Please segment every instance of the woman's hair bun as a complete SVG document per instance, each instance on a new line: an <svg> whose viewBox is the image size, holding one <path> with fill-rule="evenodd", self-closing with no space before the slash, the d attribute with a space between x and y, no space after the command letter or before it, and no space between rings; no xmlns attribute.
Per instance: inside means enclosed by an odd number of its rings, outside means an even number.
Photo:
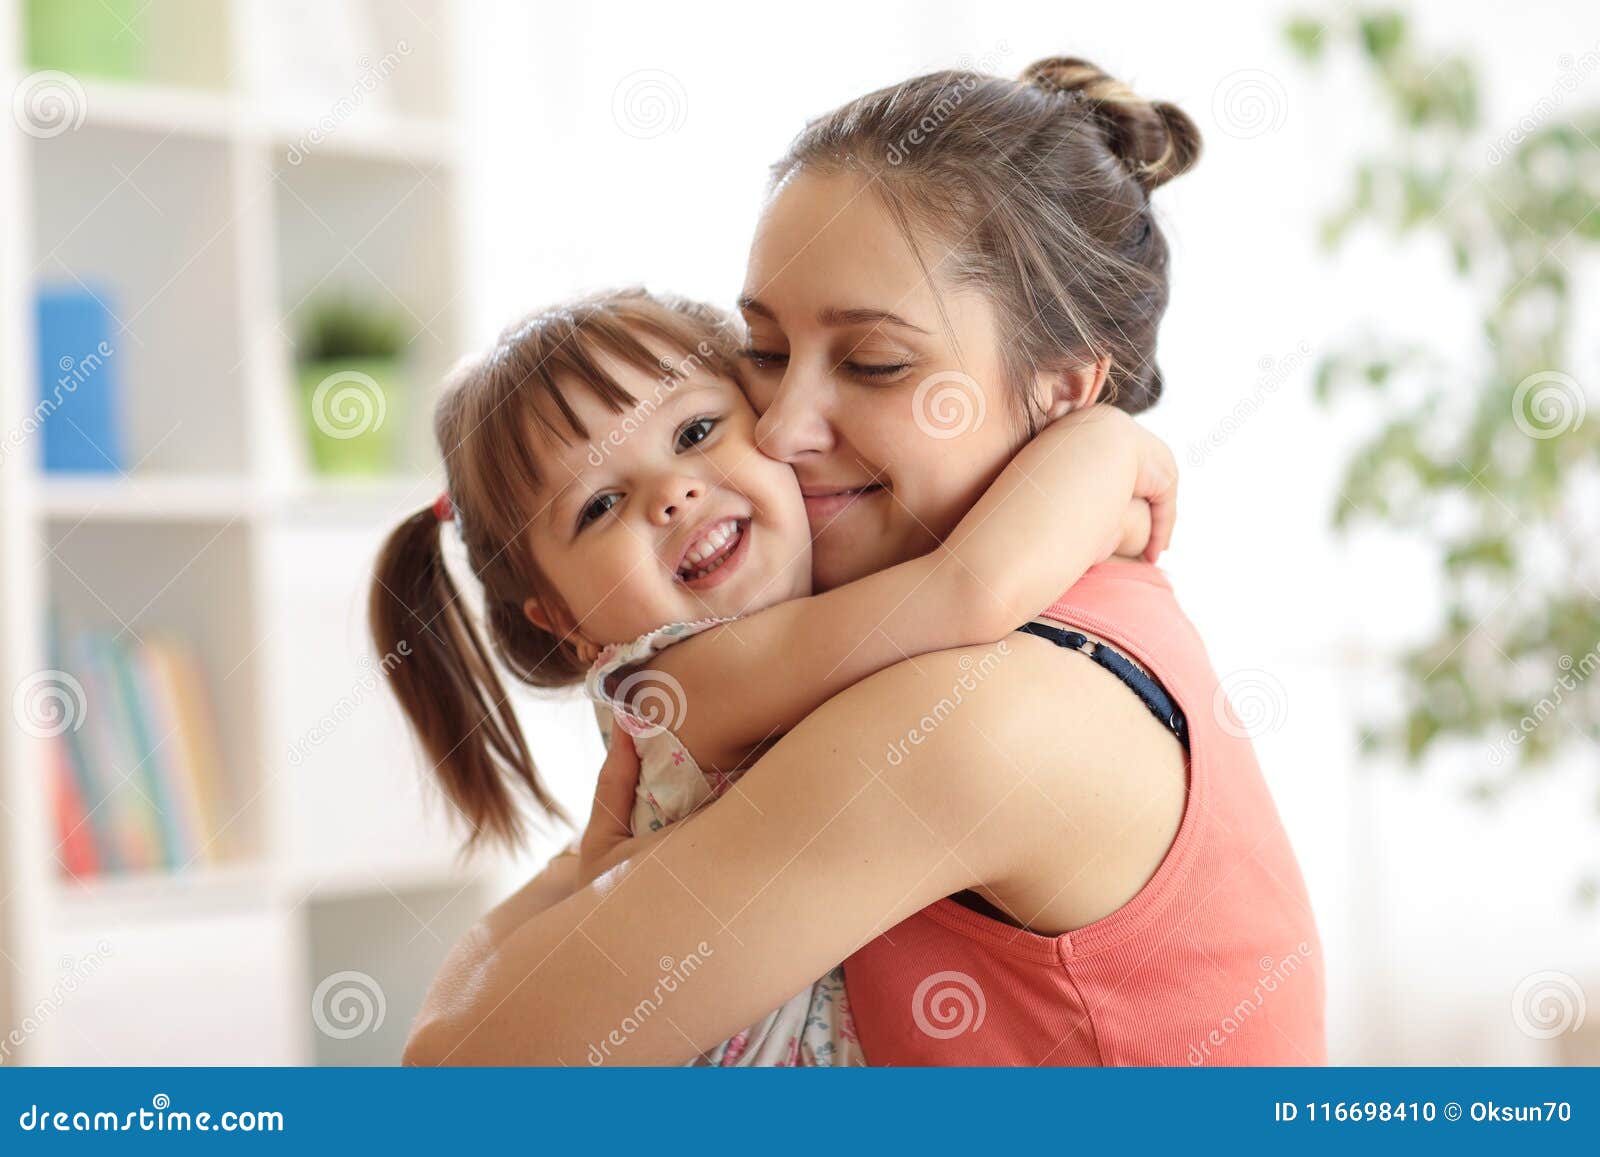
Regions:
<svg viewBox="0 0 1600 1157"><path fill-rule="evenodd" d="M1065 95L1083 106L1100 130L1109 150L1115 155L1147 193L1193 167L1201 152L1201 137L1195 124L1176 104L1147 101L1092 63L1078 58L1052 57L1037 61L1024 70L1019 79L1048 93Z"/></svg>

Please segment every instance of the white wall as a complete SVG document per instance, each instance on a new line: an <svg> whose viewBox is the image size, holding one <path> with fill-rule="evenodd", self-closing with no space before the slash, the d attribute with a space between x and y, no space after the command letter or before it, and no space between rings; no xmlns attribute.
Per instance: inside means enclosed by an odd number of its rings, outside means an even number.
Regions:
<svg viewBox="0 0 1600 1157"><path fill-rule="evenodd" d="M1469 751L1418 781L1356 758L1355 719L1383 652L1426 625L1437 601L1429 560L1390 537L1333 538L1327 527L1343 453L1361 429L1355 415L1330 415L1310 402L1309 367L1318 352L1366 319L1470 352L1474 326L1434 255L1368 241L1333 261L1315 251L1315 221L1339 194L1376 118L1346 74L1317 80L1291 60L1278 33L1288 5L1006 3L873 6L829 0L799 10L737 4L690 15L682 5L540 6L501 1L468 5L471 267L484 271L473 313L481 340L526 307L597 285L639 282L732 303L769 165L806 118L868 89L967 57L1011 74L1043 54L1085 55L1147 94L1177 101L1200 123L1208 151L1198 169L1160 194L1174 250L1175 292L1161 347L1168 397L1149 420L1186 462L1182 520L1168 566L1222 673L1264 670L1283 687L1269 705L1280 725L1258 742L1263 762L1302 859L1327 944L1333 1053L1344 1062L1537 1062L1553 1047L1519 1032L1510 1012L1513 993L1526 975L1552 969L1583 978L1589 1000L1600 1004L1600 917L1572 907L1572 883L1597 844L1592 769L1555 773L1496 812L1463 802L1458 785L1487 753ZM1600 18L1584 0L1521 7L1433 0L1412 8L1429 42L1470 52L1483 70L1491 137L1553 89L1560 56L1600 48ZM599 756L581 705L535 734L539 756L580 809ZM642 140L619 125L613 98L630 84L662 94L670 130ZM1190 456L1235 404L1258 391L1264 406L1221 444ZM1264 95L1268 129L1257 134L1223 103L1243 83ZM1600 76L1591 75L1571 106L1600 99ZM1288 359L1299 367L1274 388L1261 382Z"/></svg>

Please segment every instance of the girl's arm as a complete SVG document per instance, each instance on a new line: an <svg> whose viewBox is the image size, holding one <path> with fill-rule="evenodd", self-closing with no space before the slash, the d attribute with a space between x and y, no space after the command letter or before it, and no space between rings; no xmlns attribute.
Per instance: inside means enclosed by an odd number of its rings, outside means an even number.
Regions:
<svg viewBox="0 0 1600 1157"><path fill-rule="evenodd" d="M1029 879L1064 848L1081 842L1085 873L1106 872L1105 841L1140 842L1140 815L1154 811L1149 791L1128 792L1113 809L1102 769L1129 761L1168 772L1174 801L1184 796L1181 752L1159 753L1172 740L1116 679L1042 641L1021 638L963 701L959 715L893 760L884 754L993 649L941 652L885 670L831 700L785 737L724 795L649 841L637 841L632 855L570 898L500 938L474 937L453 971L434 982L404 1056L412 1064L670 1064L683 1062L759 1018L880 933L926 905L964 888ZM1118 894L1133 895L1148 871L1139 865L1106 884Z"/></svg>
<svg viewBox="0 0 1600 1157"><path fill-rule="evenodd" d="M943 544L928 554L819 595L788 601L684 641L660 654L651 664L684 687L684 709L674 732L702 764L727 768L741 760L752 746L788 730L835 693L902 659L944 649L996 641L1041 611L1094 564L1120 549L1142 549L1142 518L1128 516L1130 498L1149 500L1149 558L1164 548L1172 526L1177 466L1166 446L1117 409L1100 405L1057 420L1025 446Z"/></svg>

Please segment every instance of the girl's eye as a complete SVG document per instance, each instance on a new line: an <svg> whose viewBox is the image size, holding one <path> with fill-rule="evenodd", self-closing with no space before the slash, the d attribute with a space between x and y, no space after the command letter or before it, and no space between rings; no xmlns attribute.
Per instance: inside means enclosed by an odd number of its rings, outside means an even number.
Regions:
<svg viewBox="0 0 1600 1157"><path fill-rule="evenodd" d="M756 369L761 370L777 368L785 364L788 359L786 354L765 352L754 349L744 349L740 355Z"/></svg>
<svg viewBox="0 0 1600 1157"><path fill-rule="evenodd" d="M684 427L679 433L676 446L679 452L689 449L705 441L718 423L718 419L709 417L695 420Z"/></svg>
<svg viewBox="0 0 1600 1157"><path fill-rule="evenodd" d="M580 529L602 516L614 506L616 502L620 500L620 496L614 493L607 493L596 496L585 506L580 514L578 525Z"/></svg>

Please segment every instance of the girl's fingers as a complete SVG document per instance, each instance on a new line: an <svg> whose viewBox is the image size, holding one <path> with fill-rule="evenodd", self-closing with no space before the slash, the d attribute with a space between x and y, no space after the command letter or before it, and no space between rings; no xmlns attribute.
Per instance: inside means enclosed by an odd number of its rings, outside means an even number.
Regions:
<svg viewBox="0 0 1600 1157"><path fill-rule="evenodd" d="M1177 505L1177 483L1175 475L1170 486L1164 493L1150 499L1151 531L1145 554L1146 561L1155 562L1169 546L1176 519Z"/></svg>
<svg viewBox="0 0 1600 1157"><path fill-rule="evenodd" d="M598 779L590 818L583 842L586 847L595 841L605 848L631 835L631 820L640 767L632 736L622 726L614 726L612 732L611 745Z"/></svg>

